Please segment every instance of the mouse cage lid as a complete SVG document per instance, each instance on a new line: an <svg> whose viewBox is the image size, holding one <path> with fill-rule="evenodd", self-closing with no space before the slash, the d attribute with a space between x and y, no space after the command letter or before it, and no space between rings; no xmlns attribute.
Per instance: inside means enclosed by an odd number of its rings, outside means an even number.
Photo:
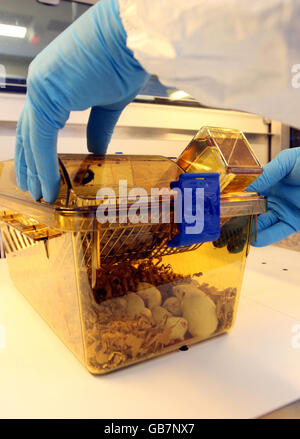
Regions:
<svg viewBox="0 0 300 439"><path fill-rule="evenodd" d="M29 193L21 191L17 185L13 160L0 162L0 212L2 217L14 214L22 215L37 224L41 224L62 231L94 231L97 207L104 201L99 199L99 190L108 190L107 200L114 200L118 209L122 204L122 197L127 197L131 189L141 188L148 197L144 197L145 204L149 203L152 189L169 189L171 181L177 181L183 170L173 160L160 156L130 155L93 155L71 154L59 154L59 162L61 177L61 184L59 194L54 204L47 203L42 199L38 201L33 200ZM221 217L227 217L257 214L264 212L266 203L264 198L255 193L240 193L225 194L221 196ZM164 194L159 199L160 204L164 203ZM129 200L127 207L131 206Z"/></svg>

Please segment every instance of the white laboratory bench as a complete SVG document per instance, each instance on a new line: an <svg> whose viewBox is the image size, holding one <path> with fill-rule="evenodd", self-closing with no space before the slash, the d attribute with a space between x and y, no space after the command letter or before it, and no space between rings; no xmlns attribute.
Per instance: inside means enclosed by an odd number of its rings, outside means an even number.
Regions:
<svg viewBox="0 0 300 439"><path fill-rule="evenodd" d="M5 260L0 260L0 324L1 334L0 357L0 418L226 418L255 418L290 403L300 398L300 253L272 246L261 249L252 248L248 259L236 325L230 333L193 346L186 352L179 351L103 376L92 376L66 348L11 283Z"/></svg>

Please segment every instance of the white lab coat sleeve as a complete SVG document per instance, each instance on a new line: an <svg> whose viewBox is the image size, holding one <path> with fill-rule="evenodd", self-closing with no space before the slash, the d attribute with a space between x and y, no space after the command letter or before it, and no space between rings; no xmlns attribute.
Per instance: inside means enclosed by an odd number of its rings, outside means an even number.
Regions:
<svg viewBox="0 0 300 439"><path fill-rule="evenodd" d="M145 70L152 74L157 74L164 84L174 86L187 92L204 105L248 111L268 117L296 127L300 127L300 0L294 0L123 0L119 0L121 18L127 34L127 44Z"/></svg>

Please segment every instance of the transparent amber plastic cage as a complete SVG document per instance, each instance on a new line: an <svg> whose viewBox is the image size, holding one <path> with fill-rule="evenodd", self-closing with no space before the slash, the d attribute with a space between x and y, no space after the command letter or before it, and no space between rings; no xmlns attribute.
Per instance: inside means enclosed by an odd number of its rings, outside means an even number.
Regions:
<svg viewBox="0 0 300 439"><path fill-rule="evenodd" d="M28 193L21 192L16 185L13 162L0 162L0 217L2 237L11 277L16 286L64 342L92 373L101 374L201 341L229 330L234 323L249 244L251 224L254 216L265 211L265 200L254 193L243 193L248 175L250 180L259 175L261 168L244 136L236 131L205 128L199 132L206 133L201 141L196 137L176 162L157 156L125 156L59 155L62 180L59 196L54 204L33 201ZM223 192L221 198L221 234L217 241L170 248L166 243L178 233L171 202L170 221L151 223L149 199L145 200L142 223L124 222L125 215L131 207L130 202L124 205L124 180L128 189L140 187L149 195L152 188L166 188L184 172L220 172ZM96 212L101 200L96 196L99 189L112 188L116 193L105 201L116 205L116 222L102 224L97 221ZM161 195L156 201L162 213L166 199Z"/></svg>

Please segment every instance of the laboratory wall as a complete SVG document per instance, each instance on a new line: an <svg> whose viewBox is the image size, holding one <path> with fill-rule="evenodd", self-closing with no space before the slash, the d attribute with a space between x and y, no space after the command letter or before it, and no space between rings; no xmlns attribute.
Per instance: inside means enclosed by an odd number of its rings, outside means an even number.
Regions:
<svg viewBox="0 0 300 439"><path fill-rule="evenodd" d="M282 148L288 147L288 142L285 138L286 127L275 121L266 121L262 117L244 112L220 110L177 105L170 105L142 102L134 102L127 107L121 116L116 128L108 151L109 153L122 152L126 154L148 154L163 155L171 157L177 157L198 130L205 125L240 129L245 133L254 150L262 164L266 163L270 157L274 157ZM20 94L0 93L0 160L10 159L14 157L15 134L17 121L25 100L25 96ZM89 114L89 110L80 112L73 112L64 129L59 132L58 151L66 153L86 153L86 125Z"/></svg>

